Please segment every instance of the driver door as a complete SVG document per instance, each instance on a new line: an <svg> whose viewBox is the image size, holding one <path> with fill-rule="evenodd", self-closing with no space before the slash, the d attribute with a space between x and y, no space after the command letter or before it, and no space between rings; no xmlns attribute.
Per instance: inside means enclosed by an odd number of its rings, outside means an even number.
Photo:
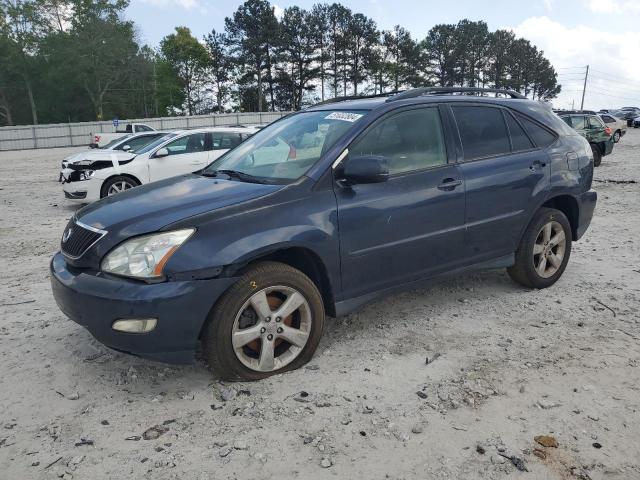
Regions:
<svg viewBox="0 0 640 480"><path fill-rule="evenodd" d="M211 139L210 134L200 132L183 136L169 143L164 147L170 154L163 157L158 157L152 156L149 163L150 181L155 181L197 171L203 168L208 164L209 152L211 149Z"/></svg>
<svg viewBox="0 0 640 480"><path fill-rule="evenodd" d="M464 263L465 194L461 174L457 165L449 162L445 142L445 137L438 107L410 109L385 117L368 130L350 146L344 165L359 156L375 156L384 158L389 168L389 179L381 183L346 185L342 182L334 182L338 208L343 294L347 299L433 275L456 267ZM340 179L340 171L336 171L336 178Z"/></svg>

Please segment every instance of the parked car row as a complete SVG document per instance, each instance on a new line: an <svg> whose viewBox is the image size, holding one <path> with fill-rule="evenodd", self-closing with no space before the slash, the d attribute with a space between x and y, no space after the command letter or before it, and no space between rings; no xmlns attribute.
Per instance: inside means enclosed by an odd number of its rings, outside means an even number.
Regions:
<svg viewBox="0 0 640 480"><path fill-rule="evenodd" d="M234 148L258 131L259 127L214 127L204 129L167 132L154 131L136 134L130 134L114 140L98 149L80 153L63 160L59 179L62 183L65 198L86 204L140 185L200 170L229 150Z"/></svg>
<svg viewBox="0 0 640 480"><path fill-rule="evenodd" d="M589 142L593 155L595 167L601 166L602 158L612 153L614 146L626 132L626 128L623 129L617 119L609 114L605 115L612 120L609 125L602 116L593 111L584 110L574 111L555 111L564 122L575 130Z"/></svg>
<svg viewBox="0 0 640 480"><path fill-rule="evenodd" d="M108 179L134 170L143 182L166 179L103 199L76 212L64 230L59 251L50 263L52 293L61 310L111 348L148 358L170 362L190 362L201 343L203 357L224 380L256 380L302 366L311 359L323 333L326 315L342 316L377 298L455 273L487 268L506 268L512 279L528 288L548 288L561 277L568 264L573 242L583 237L590 223L598 195L591 189L594 160L591 145L544 105L507 90L452 88L417 88L396 95L328 101L276 121L195 173L170 178L176 171L175 163L193 154L187 163L192 171L218 154L223 145L216 129L169 133L141 149L131 160L73 170L90 178L71 182L71 192L94 180L93 197ZM486 93L497 93L509 98L489 97Z"/></svg>

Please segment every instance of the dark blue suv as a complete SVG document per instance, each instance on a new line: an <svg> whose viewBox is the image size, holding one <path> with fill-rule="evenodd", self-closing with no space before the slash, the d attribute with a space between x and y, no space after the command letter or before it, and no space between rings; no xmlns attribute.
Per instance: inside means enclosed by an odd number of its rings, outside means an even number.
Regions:
<svg viewBox="0 0 640 480"><path fill-rule="evenodd" d="M60 250L51 261L52 290L60 309L110 348L167 362L189 362L200 343L207 363L225 379L254 380L301 366L313 356L324 327L326 314L339 317L381 296L450 274L481 268L506 268L512 279L529 288L546 288L558 281L568 263L572 244L588 229L597 199L592 189L593 159L589 144L542 103L527 100L513 92L472 89L421 88L390 96L324 103L276 121L199 172L142 186L97 202L78 211L64 231Z"/></svg>

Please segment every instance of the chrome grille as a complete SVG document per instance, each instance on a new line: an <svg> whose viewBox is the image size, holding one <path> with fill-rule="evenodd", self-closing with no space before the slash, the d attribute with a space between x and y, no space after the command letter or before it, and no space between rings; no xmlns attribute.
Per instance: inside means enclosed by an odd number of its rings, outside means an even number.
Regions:
<svg viewBox="0 0 640 480"><path fill-rule="evenodd" d="M67 226L63 234L61 241L61 249L64 254L71 258L79 258L93 245L104 236L108 232L97 229L81 223L72 219Z"/></svg>

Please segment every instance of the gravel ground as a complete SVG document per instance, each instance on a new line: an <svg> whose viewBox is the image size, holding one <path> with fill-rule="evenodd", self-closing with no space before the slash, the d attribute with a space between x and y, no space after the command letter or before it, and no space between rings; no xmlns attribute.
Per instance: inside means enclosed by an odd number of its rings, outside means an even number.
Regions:
<svg viewBox="0 0 640 480"><path fill-rule="evenodd" d="M600 196L594 220L585 238L574 246L568 269L554 288L528 292L512 283L503 270L469 274L428 289L417 290L378 301L349 316L331 320L316 356L306 368L256 383L222 384L201 363L184 367L167 366L108 351L58 310L50 293L48 265L66 223L76 207L65 201L56 179L60 159L77 149L0 152L0 271L0 479L90 478L217 479L319 478L540 479L640 479L640 184L607 182L640 180L640 130L631 130L596 172L594 185ZM559 446L545 448L533 440L538 435L553 435Z"/></svg>

